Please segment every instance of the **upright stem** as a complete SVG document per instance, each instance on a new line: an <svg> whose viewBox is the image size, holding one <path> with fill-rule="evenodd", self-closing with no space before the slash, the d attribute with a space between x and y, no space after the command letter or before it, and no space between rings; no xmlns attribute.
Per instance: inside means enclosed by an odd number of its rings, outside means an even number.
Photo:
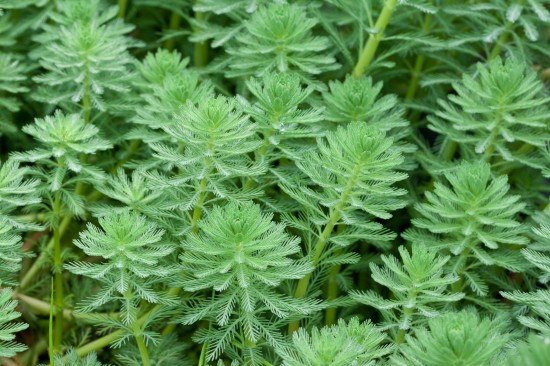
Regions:
<svg viewBox="0 0 550 366"><path fill-rule="evenodd" d="M208 63L208 44L205 42L199 42L194 44L194 53L193 57L194 61L194 65L197 67L205 67ZM195 12L195 18L200 21L205 19L205 14L201 12Z"/></svg>
<svg viewBox="0 0 550 366"><path fill-rule="evenodd" d="M142 333L135 333L137 332L141 332L139 328L140 327L134 328L135 336L136 340L140 354L142 361L142 365L145 366L151 366L150 358L148 352L147 348L142 335L140 334Z"/></svg>
<svg viewBox="0 0 550 366"><path fill-rule="evenodd" d="M338 275L341 269L341 264L333 266L329 274L327 290L327 299L328 301L336 299L338 295ZM325 316L325 325L331 325L335 323L336 319L336 307L331 307L326 309ZM337 250L339 254L342 250Z"/></svg>
<svg viewBox="0 0 550 366"><path fill-rule="evenodd" d="M63 309L64 305L63 302L64 298L63 289L62 267L61 244L60 219L61 213L61 196L59 190L55 194L53 211L56 222L53 229L54 247L54 272L55 292L55 312L54 335L54 350L59 353L63 335L63 316L64 314Z"/></svg>
<svg viewBox="0 0 550 366"><path fill-rule="evenodd" d="M199 184L199 197L197 201L193 210L191 227L193 233L198 233L199 230L198 223L202 215L202 206L206 198L208 192L206 191L208 179L208 172L201 180ZM168 324L163 330L161 334L166 335L172 333L176 326L176 324Z"/></svg>
<svg viewBox="0 0 550 366"><path fill-rule="evenodd" d="M461 253L455 265L454 270L454 271L459 277L458 281L454 282L451 286L453 293L457 293L462 291L463 283L463 276L466 266L466 264L470 250L469 248L465 248Z"/></svg>
<svg viewBox="0 0 550 366"><path fill-rule="evenodd" d="M404 341L407 330L405 329L399 329L398 333L396 337L395 343L398 345L402 344ZM409 317L412 313L414 309L413 307L408 307L404 306L403 313L403 319ZM414 302L417 294L415 290L410 290L407 298L408 302Z"/></svg>
<svg viewBox="0 0 550 366"><path fill-rule="evenodd" d="M206 189L208 181L208 177L205 175L201 180L199 184L199 197L197 201L193 210L191 227L193 233L198 233L198 221L200 220L202 213L202 206L206 198L207 193Z"/></svg>
<svg viewBox="0 0 550 366"><path fill-rule="evenodd" d="M118 0L119 9L118 16L119 18L124 19L126 11L126 9L128 4L128 0Z"/></svg>
<svg viewBox="0 0 550 366"><path fill-rule="evenodd" d="M169 26L169 30L174 30L178 29L180 25L181 17L178 13L174 12L172 12L170 17ZM165 48L170 51L174 49L175 45L175 38L171 38L167 40L166 41L164 47Z"/></svg>
<svg viewBox="0 0 550 366"><path fill-rule="evenodd" d="M140 335L135 337L137 338L136 339L140 353L143 362L143 366L149 366L151 365L149 357L145 343L142 336Z"/></svg>
<svg viewBox="0 0 550 366"><path fill-rule="evenodd" d="M337 298L338 294L338 276L340 272L342 265L338 264L333 266L329 273L327 288L327 301L333 300ZM336 321L336 307L331 307L326 309L325 314L325 325L333 325ZM337 233L341 233L345 228L344 224L337 227ZM339 249L335 251L335 255L341 254L343 250Z"/></svg>
<svg viewBox="0 0 550 366"><path fill-rule="evenodd" d="M412 75L405 98L405 100L409 102L413 100L417 92L419 83L420 76L422 72L424 66L425 58L423 54L418 54L416 58L415 64ZM432 13L425 14L422 30L423 34L428 34L430 30L432 18Z"/></svg>
<svg viewBox="0 0 550 366"><path fill-rule="evenodd" d="M353 71L352 76L357 79L364 73L372 61L382 38L384 31L386 28L397 4L397 0L386 0L383 8L374 26L374 33L370 34L365 46Z"/></svg>
<svg viewBox="0 0 550 366"><path fill-rule="evenodd" d="M47 245L45 251L40 254L29 269L25 274L20 282L19 288L23 289L29 286L34 278L40 270L40 266L47 255L46 252L54 247L54 238L52 238ZM59 226L59 234L62 236L67 230L72 219L68 216L64 217Z"/></svg>

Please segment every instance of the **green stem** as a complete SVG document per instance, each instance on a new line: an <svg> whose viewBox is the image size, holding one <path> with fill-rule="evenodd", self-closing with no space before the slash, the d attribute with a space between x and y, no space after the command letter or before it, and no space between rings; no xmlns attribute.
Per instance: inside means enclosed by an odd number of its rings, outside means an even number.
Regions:
<svg viewBox="0 0 550 366"><path fill-rule="evenodd" d="M49 315L51 311L55 314L56 310L55 304L50 304L46 302L20 293L14 292L12 296L21 303L26 304L33 314L40 315ZM80 319L84 320L98 316L105 316L110 317L117 320L119 316L118 313L76 313L68 309L63 309L63 316L67 321L71 321L75 319Z"/></svg>
<svg viewBox="0 0 550 366"><path fill-rule="evenodd" d="M374 33L370 34L368 39L356 65L351 75L356 79L363 75L373 59L383 35L384 31L386 28L397 4L397 0L386 0L383 8L374 26Z"/></svg>
<svg viewBox="0 0 550 366"><path fill-rule="evenodd" d="M193 58L195 67L205 67L208 63L208 52L209 50L207 42L199 42L194 44L194 51ZM199 21L204 20L205 14L201 12L195 12L195 18ZM193 31L198 32L197 28Z"/></svg>
<svg viewBox="0 0 550 366"><path fill-rule="evenodd" d="M404 342L407 331L406 329L399 329L395 342L398 346ZM413 312L414 308L412 307L408 307L404 306L403 313L403 317L404 319L410 316ZM414 302L416 297L416 291L412 290L408 293L407 299L407 303Z"/></svg>
<svg viewBox="0 0 550 366"><path fill-rule="evenodd" d="M55 309L54 338L54 349L57 353L60 351L63 334L63 309L64 305L63 282L63 277L62 268L63 264L61 252L61 238L62 236L60 230L61 206L61 195L58 190L55 194L53 211L56 222L53 229L54 251L54 272L55 292Z"/></svg>
<svg viewBox="0 0 550 366"><path fill-rule="evenodd" d="M418 54L416 58L415 65L413 71L411 80L409 84L408 89L406 93L405 100L408 102L412 101L416 95L418 89L419 81L422 71L424 66L425 58L423 54ZM422 29L423 34L428 34L431 27L432 15L433 14L429 13L425 15L423 24Z"/></svg>
<svg viewBox="0 0 550 366"><path fill-rule="evenodd" d="M52 279L50 289L50 306L49 313L48 336L48 352L49 356L50 366L54 366L54 362L55 358L54 356L53 335L53 310L52 312L54 305L54 284Z"/></svg>
<svg viewBox="0 0 550 366"><path fill-rule="evenodd" d="M314 269L316 268L327 243L335 227L340 219L340 213L341 211L347 203L348 197L351 193L355 185L355 181L360 170L361 166L357 164L337 204L331 211L328 222L319 237L314 247L314 254L312 260L312 265ZM302 298L307 295L309 283L313 272L313 270L299 280L294 296L296 298ZM299 328L299 321L295 321L289 324L288 332L291 334Z"/></svg>
<svg viewBox="0 0 550 366"><path fill-rule="evenodd" d="M463 285L463 275L466 268L466 265L470 250L469 248L465 248L461 253L454 267L454 271L459 277L458 281L454 282L451 286L452 291L455 293L461 292Z"/></svg>
<svg viewBox="0 0 550 366"><path fill-rule="evenodd" d="M342 265L338 263L338 265L333 266L329 274L327 288L327 301L333 300L337 298L338 294L338 276L340 272ZM325 316L325 325L333 325L336 321L336 307L330 307L326 309ZM337 228L337 233L341 233L345 229L345 225L339 225ZM344 251L341 249L335 250L335 256L339 255Z"/></svg>
<svg viewBox="0 0 550 366"><path fill-rule="evenodd" d="M329 274L327 292L327 301L333 300L337 298L338 294L338 287L337 278L341 269L341 264L333 266ZM325 325L333 325L336 321L336 307L331 307L326 309L325 316ZM341 253L340 249L337 253Z"/></svg>
<svg viewBox="0 0 550 366"><path fill-rule="evenodd" d="M46 250L41 253L36 260L34 260L33 264L25 274L20 283L19 288L23 289L29 286L34 278L40 270L40 266L46 257L48 251L54 247L54 239L52 238L46 247ZM66 232L72 220L71 217L66 216L68 217L64 217L59 226L59 232L61 236Z"/></svg>
<svg viewBox="0 0 550 366"><path fill-rule="evenodd" d="M107 335L97 339L83 346L76 349L76 351L79 357L82 357L90 353L101 349L107 346L118 339L125 334L125 330L117 330ZM139 318L135 324L137 326L141 326L156 312L160 310L163 305L156 305L156 306ZM173 288L168 291L168 296L177 296L181 290L180 288Z"/></svg>
<svg viewBox="0 0 550 366"><path fill-rule="evenodd" d="M151 366L150 358L148 352L147 348L142 335L139 333L140 334L135 334L135 336L138 347L142 361L142 365L145 366ZM141 331L138 329L134 329L134 332L139 331Z"/></svg>
<svg viewBox="0 0 550 366"><path fill-rule="evenodd" d="M269 147L271 146L270 137L275 133L275 129L271 127L270 127L268 131L265 133L264 138L264 142L257 152L256 159L258 161L263 161L269 151ZM245 189L249 189L253 188L255 183L252 177L248 177L247 181L244 187ZM272 122L275 123L279 121L279 118L278 118L274 120L272 118Z"/></svg>
<svg viewBox="0 0 550 366"><path fill-rule="evenodd" d="M198 233L199 230L198 223L202 215L202 206L205 200L208 193L206 189L208 180L208 172L201 180L199 184L199 197L195 205L193 210L191 227L193 233ZM161 334L165 335L169 334L173 332L177 325L177 324L173 323L166 326L163 330Z"/></svg>
<svg viewBox="0 0 550 366"><path fill-rule="evenodd" d="M207 351L208 343L206 342L202 344L198 365L199 366L205 366L207 365L206 362Z"/></svg>
<svg viewBox="0 0 550 366"><path fill-rule="evenodd" d="M178 29L180 25L181 17L178 13L174 12L172 12L170 17L169 26L169 30L174 30ZM175 37L174 39L173 37L165 41L164 48L165 48L170 51L174 49L175 45Z"/></svg>
<svg viewBox="0 0 550 366"><path fill-rule="evenodd" d="M119 8L118 17L122 19L124 19L128 3L128 0L118 0L118 4Z"/></svg>
<svg viewBox="0 0 550 366"><path fill-rule="evenodd" d="M208 179L206 175L201 180L199 184L199 197L195 206L193 210L191 227L193 233L198 233L198 222L202 215L202 206L206 198L207 192L206 190Z"/></svg>

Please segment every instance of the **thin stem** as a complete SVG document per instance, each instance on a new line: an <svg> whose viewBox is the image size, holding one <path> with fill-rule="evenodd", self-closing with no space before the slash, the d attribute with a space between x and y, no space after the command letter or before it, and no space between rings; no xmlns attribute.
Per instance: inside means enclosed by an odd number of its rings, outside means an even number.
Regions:
<svg viewBox="0 0 550 366"><path fill-rule="evenodd" d="M208 191L207 193L208 172L201 180L199 184L199 197L195 205L193 210L191 227L193 233L198 233L199 230L198 223L202 215L202 206L206 198ZM173 332L177 325L177 324L173 323L166 326L163 330L161 334L165 335L169 334Z"/></svg>
<svg viewBox="0 0 550 366"><path fill-rule="evenodd" d="M169 26L169 30L174 30L178 29L180 25L181 17L177 12L172 12L170 17ZM174 49L175 45L175 38L173 37L165 41L164 48L165 48L170 51Z"/></svg>
<svg viewBox="0 0 550 366"><path fill-rule="evenodd" d="M399 329L395 342L398 346L404 342L407 331L406 329ZM402 318L405 319L409 317L413 312L414 308L412 307L403 306L403 314ZM407 299L407 303L414 303L415 301L416 295L417 295L415 290L411 290L408 294Z"/></svg>
<svg viewBox="0 0 550 366"><path fill-rule="evenodd" d="M194 44L194 51L193 58L195 67L205 67L208 63L208 54L209 48L207 42L198 42ZM195 12L195 18L199 21L204 20L205 16L204 12ZM198 32L198 29L194 29L195 32Z"/></svg>
<svg viewBox="0 0 550 366"><path fill-rule="evenodd" d="M418 89L419 81L424 65L425 59L424 54L418 54L416 58L415 65L413 71L411 80L409 84L408 89L406 93L405 100L408 102L412 101L416 95ZM429 13L425 15L423 24L422 29L423 34L428 34L431 27L432 15L433 14Z"/></svg>
<svg viewBox="0 0 550 366"><path fill-rule="evenodd" d="M26 304L33 313L37 315L49 315L51 311L55 313L56 309L55 304L50 304L46 302L20 293L14 292L13 297L18 300L22 303ZM75 319L81 319L85 320L89 318L92 318L97 316L110 317L114 319L118 319L120 313L76 313L68 309L63 309L63 316L67 321L71 321Z"/></svg>
<svg viewBox="0 0 550 366"><path fill-rule="evenodd" d="M340 272L341 268L341 264L333 266L329 274L327 290L327 301L333 300L337 298L338 294L338 283L337 278ZM326 309L325 316L325 325L331 325L335 323L336 319L336 307L330 307ZM337 253L341 253L340 249Z"/></svg>
<svg viewBox="0 0 550 366"><path fill-rule="evenodd" d="M117 330L107 335L97 339L83 346L76 349L77 354L80 358L90 353L101 349L107 346L118 339L124 335L125 330ZM135 324L139 326L143 325L152 315L160 309L164 305L156 305L156 306L139 318ZM177 296L181 290L180 288L173 288L168 291L168 296Z"/></svg>
<svg viewBox="0 0 550 366"><path fill-rule="evenodd" d="M208 181L208 177L204 176L201 180L199 184L199 197L195 205L192 216L192 221L191 225L193 233L198 233L198 222L202 215L202 206L206 198L207 192L206 190Z"/></svg>
<svg viewBox="0 0 550 366"><path fill-rule="evenodd" d="M198 365L199 366L206 366L206 361L207 349L208 343L206 342L202 344Z"/></svg>
<svg viewBox="0 0 550 366"><path fill-rule="evenodd" d="M363 75L373 59L383 35L384 31L386 28L397 4L397 0L386 0L383 8L374 26L374 33L370 34L365 46L353 71L352 76L356 79Z"/></svg>
<svg viewBox="0 0 550 366"><path fill-rule="evenodd" d="M337 298L338 294L338 276L340 272L342 265L338 264L333 266L329 274L327 288L327 301L333 300ZM325 312L325 325L333 325L336 321L336 307L328 307ZM341 233L345 229L345 225L339 225L337 228L337 233ZM335 250L335 256L339 255L344 251L341 249Z"/></svg>
<svg viewBox="0 0 550 366"><path fill-rule="evenodd" d="M47 245L45 251L43 251L33 263L20 282L19 288L23 289L29 286L34 278L40 270L40 266L43 261L47 255L46 253L54 247L54 239L52 238ZM72 220L72 218L68 216L64 217L59 226L59 232L61 236L66 232Z"/></svg>
<svg viewBox="0 0 550 366"><path fill-rule="evenodd" d="M60 350L63 334L63 309L64 305L63 282L63 278L62 267L63 265L61 253L61 236L59 223L61 218L61 195L58 190L55 194L53 212L56 219L56 223L53 229L54 251L54 262L55 302L55 309L54 338L54 350L59 352Z"/></svg>
<svg viewBox="0 0 550 366"><path fill-rule="evenodd" d="M348 197L351 193L355 185L355 181L360 170L361 166L357 164L337 204L332 210L328 221L325 227L321 233L314 247L314 254L312 260L312 265L314 269L316 268L327 243L335 227L340 219L340 213L341 211L347 203ZM294 296L296 298L302 298L307 295L309 284L313 271L312 271L299 280ZM291 334L299 328L299 321L295 321L289 324L288 332Z"/></svg>
<svg viewBox="0 0 550 366"><path fill-rule="evenodd" d="M463 275L465 270L468 257L470 253L470 249L466 247L461 253L454 267L454 271L459 277L458 281L454 282L451 286L452 291L455 293L461 292L463 285Z"/></svg>
<svg viewBox="0 0 550 366"><path fill-rule="evenodd" d="M118 0L119 9L118 16L119 18L124 19L128 3L128 0Z"/></svg>
<svg viewBox="0 0 550 366"><path fill-rule="evenodd" d="M17 299L21 302L29 306L30 310L31 308L35 314L43 315L47 315L53 312L57 312L55 304L48 304L47 302L25 295L14 292L13 297ZM73 312L67 309L63 309L63 317L69 321L73 320ZM53 305L53 310L51 309ZM75 315L78 317L78 314Z"/></svg>
<svg viewBox="0 0 550 366"><path fill-rule="evenodd" d="M50 289L50 302L48 332L48 352L49 356L50 366L54 366L54 349L53 342L54 344L53 337L53 315L54 295L53 297L54 291L54 284L52 279Z"/></svg>

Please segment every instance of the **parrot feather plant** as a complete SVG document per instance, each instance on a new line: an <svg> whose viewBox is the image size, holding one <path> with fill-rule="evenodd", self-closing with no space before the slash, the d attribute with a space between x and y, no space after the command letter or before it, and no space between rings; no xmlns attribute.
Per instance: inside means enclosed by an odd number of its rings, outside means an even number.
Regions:
<svg viewBox="0 0 550 366"><path fill-rule="evenodd" d="M10 366L303 366L442 366L546 365L550 350L550 27L550 0L165 0L0 0L0 364Z"/></svg>

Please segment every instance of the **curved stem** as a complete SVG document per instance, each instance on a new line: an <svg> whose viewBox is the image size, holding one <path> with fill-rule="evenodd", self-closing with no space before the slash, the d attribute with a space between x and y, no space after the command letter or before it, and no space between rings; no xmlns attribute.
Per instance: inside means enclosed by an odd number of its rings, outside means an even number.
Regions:
<svg viewBox="0 0 550 366"><path fill-rule="evenodd" d="M383 8L375 24L374 29L375 33L371 33L368 39L356 65L352 73L352 76L357 79L364 73L372 61L382 38L384 31L386 28L397 4L397 0L386 0Z"/></svg>
<svg viewBox="0 0 550 366"><path fill-rule="evenodd" d="M148 352L147 348L142 335L138 334L139 335L135 335L135 336L140 354L142 361L142 365L145 366L151 366L150 358Z"/></svg>

